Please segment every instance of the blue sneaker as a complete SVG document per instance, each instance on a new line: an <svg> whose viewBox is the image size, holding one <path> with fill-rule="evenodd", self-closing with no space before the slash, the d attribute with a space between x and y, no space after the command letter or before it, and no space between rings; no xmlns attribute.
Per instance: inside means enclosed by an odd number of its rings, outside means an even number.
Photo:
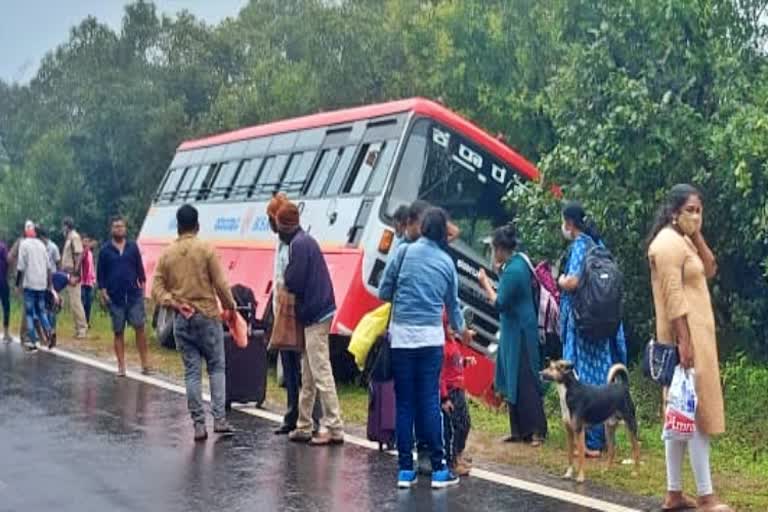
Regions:
<svg viewBox="0 0 768 512"><path fill-rule="evenodd" d="M401 470L398 474L398 481L397 485L399 489L408 489L416 485L418 481L417 472L410 470Z"/></svg>
<svg viewBox="0 0 768 512"><path fill-rule="evenodd" d="M446 488L452 486L458 485L461 480L448 469L443 470L433 472L432 477L432 489L441 489Z"/></svg>

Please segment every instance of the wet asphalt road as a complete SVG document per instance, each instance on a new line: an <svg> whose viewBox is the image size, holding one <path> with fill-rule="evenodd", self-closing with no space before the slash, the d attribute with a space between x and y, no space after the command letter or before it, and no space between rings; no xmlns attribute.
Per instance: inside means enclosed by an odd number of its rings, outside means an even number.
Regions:
<svg viewBox="0 0 768 512"><path fill-rule="evenodd" d="M339 448L313 448L293 444L272 434L274 423L235 411L229 419L242 431L232 438L213 437L203 444L194 444L184 396L131 379L119 379L106 372L46 353L26 354L15 344L0 347L0 511L41 511L348 511L386 510L421 511L585 511L589 509L478 479L465 479L458 488L432 492L425 481L411 492L395 490L396 458L348 444Z"/></svg>

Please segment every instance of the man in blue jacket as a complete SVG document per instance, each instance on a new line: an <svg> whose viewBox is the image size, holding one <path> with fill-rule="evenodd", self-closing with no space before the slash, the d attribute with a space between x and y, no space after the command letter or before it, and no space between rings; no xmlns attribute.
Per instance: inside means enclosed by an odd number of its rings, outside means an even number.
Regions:
<svg viewBox="0 0 768 512"><path fill-rule="evenodd" d="M327 265L317 242L300 228L300 214L295 204L287 202L278 211L276 218L280 240L289 247L289 260L284 273L284 287L296 296L296 316L305 327L305 350L302 360L302 383L299 400L299 416L296 429L288 435L291 441L308 442L313 445L340 444L344 442L343 423L330 361L329 346L329 333L331 321L336 311L333 286ZM312 411L316 396L320 399L324 415L318 436L312 437Z"/></svg>

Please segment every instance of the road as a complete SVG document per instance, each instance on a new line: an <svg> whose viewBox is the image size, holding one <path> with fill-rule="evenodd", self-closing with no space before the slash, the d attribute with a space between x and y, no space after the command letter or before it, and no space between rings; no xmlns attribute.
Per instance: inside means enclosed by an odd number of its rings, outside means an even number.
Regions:
<svg viewBox="0 0 768 512"><path fill-rule="evenodd" d="M271 434L275 424L266 419L235 411L230 418L239 431L233 438L212 438L202 444L194 444L184 396L174 391L134 379L119 379L104 370L49 353L25 354L18 344L0 346L0 511L241 511L366 511L403 510L487 511L504 510L550 511L629 510L609 507L590 508L480 478L466 478L458 488L432 492L426 481L410 492L395 489L396 458L350 443L338 448L312 448L287 442Z"/></svg>

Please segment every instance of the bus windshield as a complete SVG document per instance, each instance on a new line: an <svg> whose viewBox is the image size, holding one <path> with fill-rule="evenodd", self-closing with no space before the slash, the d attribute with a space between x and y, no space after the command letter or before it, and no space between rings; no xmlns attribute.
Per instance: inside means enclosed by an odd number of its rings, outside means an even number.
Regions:
<svg viewBox="0 0 768 512"><path fill-rule="evenodd" d="M390 217L399 206L421 199L447 210L452 220L461 230L461 243L457 247L465 251L469 249L473 256L484 261L488 256L488 239L493 229L510 221L515 213L502 201L510 189L519 179L518 174L464 137L430 120L421 118L415 122L409 135L387 205L386 212Z"/></svg>

